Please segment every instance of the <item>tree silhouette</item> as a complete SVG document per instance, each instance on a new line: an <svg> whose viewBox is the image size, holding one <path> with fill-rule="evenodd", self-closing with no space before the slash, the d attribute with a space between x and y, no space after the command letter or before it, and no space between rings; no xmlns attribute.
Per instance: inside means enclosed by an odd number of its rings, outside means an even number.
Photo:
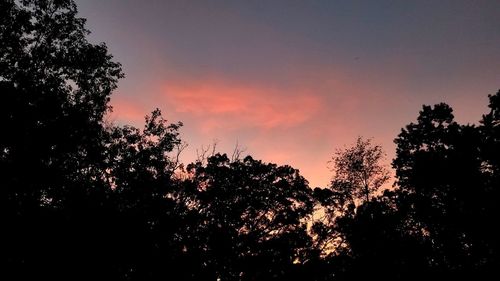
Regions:
<svg viewBox="0 0 500 281"><path fill-rule="evenodd" d="M18 200L34 206L39 205L41 200L56 205L65 182L92 178L98 176L95 168L100 152L95 141L103 132L102 119L108 108L109 95L122 75L120 65L112 61L104 45L94 45L87 42L85 36L88 32L83 28L84 20L76 17L76 6L70 1L25 1L19 6L13 1L2 1L1 11L2 15L0 56L0 81L5 103L2 103L2 120L8 127L9 134L3 134L0 144L2 163L8 163L6 174L8 180L5 184L12 187L13 196ZM25 173L33 176L24 177Z"/></svg>
<svg viewBox="0 0 500 281"><path fill-rule="evenodd" d="M355 213L356 209L356 205L360 205L364 202L369 202L371 197L389 180L389 171L382 162L385 155L380 145L373 145L370 139L365 140L359 136L354 145L343 149L338 149L333 157L331 162L334 166L332 169L334 175L330 185L327 189L315 188L314 193L315 197L320 206L320 219L315 222L312 229L316 237L316 245L323 254L329 253L338 254L342 251L347 249L348 246L345 242L345 238L342 232L338 228L338 220L345 217L352 217Z"/></svg>
<svg viewBox="0 0 500 281"><path fill-rule="evenodd" d="M205 277L223 280L286 280L296 263L306 258L306 251L309 246L309 237L306 231L306 218L312 213L312 200L307 181L294 169L288 166L278 166L274 164L267 164L249 157L232 161L225 155L217 154L209 158L206 165L200 162L190 165L188 169L192 176L188 182L195 195L193 204L200 215L197 232L200 238L200 253L203 260Z"/></svg>
<svg viewBox="0 0 500 281"><path fill-rule="evenodd" d="M498 186L493 187L489 182L495 171L488 168L491 162L482 158L490 153L481 153L483 146L481 131L487 134L485 128L493 124L495 98L491 97L492 112L483 118L483 129L470 125L459 125L453 119L452 110L447 104L439 104L433 107L424 106L416 123L412 123L403 130L395 141L397 145L397 156L393 163L395 168L399 186L397 202L398 208L406 213L406 219L413 227L415 232L420 231L423 239L432 241L432 251L429 255L430 259L430 266L433 270L446 276L481 276L492 267L491 261L498 263L498 258L492 258L494 239L488 238L492 222L498 219L498 213L495 213L491 197L498 193Z"/></svg>
<svg viewBox="0 0 500 281"><path fill-rule="evenodd" d="M135 280L175 278L184 280L189 278L191 273L186 265L189 253L184 250L183 246L189 236L186 232L188 227L186 219L193 214L182 201L184 197L180 189L180 185L173 175L177 164L173 150L180 142L178 130L181 124L169 124L161 115L160 110L154 110L151 115L146 117L146 124L142 130L129 126L120 127L114 126L108 127L108 135L105 139L106 155L106 174L105 179L112 190L113 206L116 210L114 226L112 231L116 234L115 240L118 244L113 255L118 276L123 276Z"/></svg>
<svg viewBox="0 0 500 281"><path fill-rule="evenodd" d="M379 190L390 178L388 169L383 164L384 153L381 146L372 144L370 139L365 140L361 137L357 137L356 144L343 150L337 150L331 162L334 166L332 170L334 173L334 177L331 183L331 188L341 190L348 189L354 200L368 202L371 195Z"/></svg>
<svg viewBox="0 0 500 281"><path fill-rule="evenodd" d="M500 245L498 241L500 236L500 232L497 226L494 222L498 221L500 217L500 208L497 201L500 195L500 89L495 95L489 95L489 104L490 112L482 117L481 124L478 128L480 135L480 169L482 177L484 191L484 195L478 203L476 207L480 209L477 225L473 228L476 244L482 245L478 256L482 261L481 271L486 275L495 273L500 263Z"/></svg>
<svg viewBox="0 0 500 281"><path fill-rule="evenodd" d="M98 235L84 226L97 215L96 210L104 207L103 199L109 191L101 181L104 161L100 139L104 135L103 118L109 108L108 103L110 95L122 73L120 65L112 61L104 44L95 45L88 42L86 38L88 32L84 27L84 20L76 17L76 5L71 1L0 1L0 89L3 100L0 106L0 119L7 133L0 136L0 176L2 180L1 199L3 227L6 231L2 244L2 264L7 270L4 274L8 276L9 272L21 279L63 276L79 267L85 267L84 262L94 263L80 256L86 245L85 234Z"/></svg>
<svg viewBox="0 0 500 281"><path fill-rule="evenodd" d="M85 279L132 280L354 280L368 278L391 280L464 277L484 279L496 275L500 265L498 236L500 173L500 91L489 97L489 111L477 125L461 125L454 121L451 107L445 104L423 107L415 123L408 124L396 138L397 154L393 162L397 183L392 189L381 192L390 175L381 162L384 155L381 147L359 137L354 146L338 151L332 159L334 175L330 187L311 190L298 170L241 156L237 146L232 157L202 149L200 160L188 165L181 164L175 149L185 147L179 135L181 123L169 124L157 109L147 116L143 129L106 123L110 96L122 74L120 64L114 62L105 45L88 43L84 19L78 18L75 2L69 0L0 0L0 90L3 100L0 104L0 119L4 133L0 134L0 215L2 230L0 245L0 273L5 280L62 280Z"/></svg>
<svg viewBox="0 0 500 281"><path fill-rule="evenodd" d="M349 251L342 253L346 260L341 270L337 269L337 280L358 280L368 278L374 278L384 280L416 280L431 276L428 272L428 255L430 244L419 236L413 234L407 225L402 212L394 204L396 193L386 192L385 194L361 205L353 216L346 216L339 219L338 230L345 238Z"/></svg>

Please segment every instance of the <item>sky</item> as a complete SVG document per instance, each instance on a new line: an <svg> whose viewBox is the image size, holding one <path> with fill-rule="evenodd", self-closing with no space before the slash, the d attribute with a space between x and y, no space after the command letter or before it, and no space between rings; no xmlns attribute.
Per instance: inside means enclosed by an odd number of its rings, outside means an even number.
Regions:
<svg viewBox="0 0 500 281"><path fill-rule="evenodd" d="M423 104L449 103L453 108L457 122L476 123L487 110L488 94L494 94L500 87L500 1L347 1L249 0L245 1L133 0L77 0L80 16L86 18L91 40L95 42L105 42L115 59L122 63L125 74L111 100L114 112L108 117L116 123L143 126L145 115L159 107L170 122L183 121L181 136L189 145L182 155L185 162L195 161L197 149L217 141L218 151L231 153L237 144L255 158L279 164L287 164L299 169L312 186L327 186L332 176L328 163L336 149L353 144L358 136L373 138L374 143L382 145L387 154L387 164L395 155L394 139L405 125L415 121Z"/></svg>

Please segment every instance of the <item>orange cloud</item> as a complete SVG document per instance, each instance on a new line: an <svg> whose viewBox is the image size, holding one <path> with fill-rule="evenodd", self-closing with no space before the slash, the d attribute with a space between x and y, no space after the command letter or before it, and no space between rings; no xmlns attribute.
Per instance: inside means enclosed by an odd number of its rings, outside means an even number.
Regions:
<svg viewBox="0 0 500 281"><path fill-rule="evenodd" d="M398 83L386 84L378 82L378 77L351 75L329 69L313 69L301 68L295 73L289 73L287 79L278 81L249 80L239 79L231 80L217 74L204 76L176 75L169 73L164 73L147 83L150 87L143 91L143 95L115 95L112 101L117 119L139 126L143 124L143 116L156 107L160 107L170 121L184 121L185 127L181 130L183 138L191 145L184 153L183 161L190 162L196 158L196 149L211 143L215 139L219 140L218 150L222 152L231 152L237 142L248 149L246 152L259 159L280 164L288 164L300 169L302 174L309 180L312 186L326 185L332 175L326 165L335 148L351 143L358 135L382 140L384 147L390 152L393 146L392 139L398 132L387 130L386 123L396 120L392 110L387 110L388 106L394 105L398 100L387 95L391 87L398 87Z"/></svg>
<svg viewBox="0 0 500 281"><path fill-rule="evenodd" d="M162 91L163 99L178 113L194 115L195 117L203 120L203 125L211 129L219 128L232 129L240 129L244 127L249 127L262 129L285 128L295 127L312 118L316 112L322 109L321 98L301 91L284 94L282 90L278 90L268 87L249 85L239 85L217 81L205 81L201 82L192 82L186 85L168 83Z"/></svg>

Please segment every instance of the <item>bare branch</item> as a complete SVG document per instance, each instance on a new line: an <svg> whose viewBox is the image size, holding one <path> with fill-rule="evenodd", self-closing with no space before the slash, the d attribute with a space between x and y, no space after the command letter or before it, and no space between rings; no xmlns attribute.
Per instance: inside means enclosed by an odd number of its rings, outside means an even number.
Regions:
<svg viewBox="0 0 500 281"><path fill-rule="evenodd" d="M206 163L206 162L210 157L214 156L217 152L216 148L219 141L216 139L214 139L212 143L206 146L202 145L199 149L196 149L196 161L202 163Z"/></svg>
<svg viewBox="0 0 500 281"><path fill-rule="evenodd" d="M232 153L231 160L231 162L233 162L241 159L241 155L247 150L246 148L242 148L237 141L234 149Z"/></svg>

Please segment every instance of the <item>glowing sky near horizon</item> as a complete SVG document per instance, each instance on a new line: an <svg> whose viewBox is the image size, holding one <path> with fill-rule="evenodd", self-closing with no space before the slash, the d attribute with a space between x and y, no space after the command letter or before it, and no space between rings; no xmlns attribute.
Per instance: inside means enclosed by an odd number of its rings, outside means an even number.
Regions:
<svg viewBox="0 0 500 281"><path fill-rule="evenodd" d="M220 152L231 152L236 143L247 148L246 153L264 161L291 165L300 170L313 186L327 186L331 176L327 163L335 149L354 142L357 136L371 137L384 147L390 160L394 155L394 139L404 125L415 120L422 105L446 102L454 108L457 121L475 123L487 109L487 95L495 93L500 87L500 1L267 1L261 0L237 1L81 0L77 2L81 17L87 18L92 40L106 43L118 62L122 63L126 78L121 80L111 102L115 110L111 118L117 122L141 126L144 116L157 106L171 122L183 121L182 137L190 144L183 161L193 161L196 149L217 139Z"/></svg>

